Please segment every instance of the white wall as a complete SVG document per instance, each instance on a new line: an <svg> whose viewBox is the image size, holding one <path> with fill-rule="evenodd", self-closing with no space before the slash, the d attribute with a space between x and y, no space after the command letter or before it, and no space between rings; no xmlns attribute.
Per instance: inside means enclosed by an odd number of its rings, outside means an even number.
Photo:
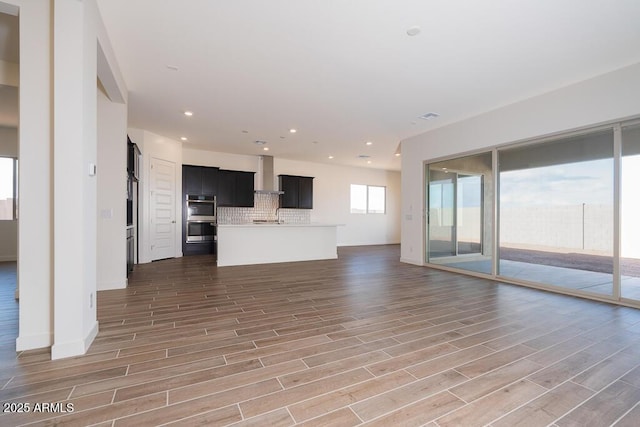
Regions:
<svg viewBox="0 0 640 427"><path fill-rule="evenodd" d="M16 261L18 248L17 244L18 238L18 220L2 220L0 223L0 262L9 261ZM18 133L16 128L0 127L0 156L13 157L17 157L18 153Z"/></svg>
<svg viewBox="0 0 640 427"><path fill-rule="evenodd" d="M592 253L610 257L613 253L613 207L609 205L585 204L587 205L575 205L555 206L549 205L518 207L504 207L500 213L500 238L501 246L544 250L548 249Z"/></svg>
<svg viewBox="0 0 640 427"><path fill-rule="evenodd" d="M619 70L514 104L404 140L402 144L402 242L401 257L404 262L424 264L424 181L423 162L503 144L550 135L640 115L640 63Z"/></svg>
<svg viewBox="0 0 640 427"><path fill-rule="evenodd" d="M51 33L50 2L46 0L5 0L5 2L19 7L20 45L20 96L19 109L20 124L19 143L19 196L20 223L30 225L18 229L18 281L20 293L19 332L16 344L17 351L50 346L53 340L52 310L53 302L53 289L52 272L53 266L51 205L52 201L51 178L51 151L52 113L50 108L52 101L50 31Z"/></svg>
<svg viewBox="0 0 640 427"><path fill-rule="evenodd" d="M175 186L176 191L175 226L176 239L175 252L175 257L182 256L181 236L182 230L182 206L181 202L182 186L182 174L181 170L182 160L182 148L180 142L141 129L129 128L128 133L131 140L139 146L142 155L141 166L141 176L139 184L139 232L140 240L138 245L139 253L139 263L147 263L152 261L151 245L150 208L150 168L152 159L166 160L175 164L176 175Z"/></svg>
<svg viewBox="0 0 640 427"><path fill-rule="evenodd" d="M275 188L277 188L277 174L285 174L307 176L314 176L314 206L311 212L311 221L316 222L345 224L338 228L337 242L339 246L384 244L397 244L400 240L400 173L376 169L348 167L283 159L276 156L274 160ZM183 164L209 166L217 166L224 169L254 171L258 171L258 156L236 155L183 147ZM363 184L387 187L387 214L371 214L367 215L350 213L350 184Z"/></svg>
<svg viewBox="0 0 640 427"><path fill-rule="evenodd" d="M111 102L102 90L98 88L97 169L97 191L98 195L97 206L97 290L117 289L126 287L126 244L125 240L126 220L126 163L127 149L126 140L127 108L125 104Z"/></svg>

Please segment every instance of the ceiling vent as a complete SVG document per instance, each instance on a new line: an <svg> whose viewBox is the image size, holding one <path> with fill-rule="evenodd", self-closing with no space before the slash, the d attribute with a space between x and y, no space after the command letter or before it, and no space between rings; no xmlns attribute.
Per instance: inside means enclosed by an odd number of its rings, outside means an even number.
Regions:
<svg viewBox="0 0 640 427"><path fill-rule="evenodd" d="M439 114L434 112L430 112L418 117L421 118L419 119L428 120L434 119L440 116L439 115Z"/></svg>

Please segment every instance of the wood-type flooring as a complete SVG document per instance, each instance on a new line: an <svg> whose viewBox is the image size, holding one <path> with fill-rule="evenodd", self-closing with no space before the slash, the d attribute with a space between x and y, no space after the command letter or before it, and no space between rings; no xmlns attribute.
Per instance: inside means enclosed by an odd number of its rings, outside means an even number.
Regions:
<svg viewBox="0 0 640 427"><path fill-rule="evenodd" d="M398 245L340 248L337 260L216 268L209 256L186 257L136 266L127 289L98 292L97 305L100 332L85 356L52 361L47 350L16 353L5 338L17 335L12 292L2 292L2 348L0 362L0 425L139 426L173 425L244 426L503 426L637 426L640 419L640 310L571 297L400 263Z"/></svg>

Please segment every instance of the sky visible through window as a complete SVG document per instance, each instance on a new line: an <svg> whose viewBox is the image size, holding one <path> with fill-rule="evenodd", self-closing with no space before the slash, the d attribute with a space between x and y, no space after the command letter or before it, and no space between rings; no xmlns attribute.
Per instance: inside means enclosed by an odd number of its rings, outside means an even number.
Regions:
<svg viewBox="0 0 640 427"><path fill-rule="evenodd" d="M522 170L504 172L500 174L500 208L516 208L540 206L596 205L613 206L613 159L608 159L596 160ZM621 180L621 219L622 257L640 258L640 246L637 242L640 237L640 225L637 220L640 215L640 199L638 191L640 184L640 155L622 157Z"/></svg>
<svg viewBox="0 0 640 427"><path fill-rule="evenodd" d="M609 205L613 204L613 159L602 159L567 164L504 172L500 173L500 203L503 208L549 205L559 206L588 204Z"/></svg>

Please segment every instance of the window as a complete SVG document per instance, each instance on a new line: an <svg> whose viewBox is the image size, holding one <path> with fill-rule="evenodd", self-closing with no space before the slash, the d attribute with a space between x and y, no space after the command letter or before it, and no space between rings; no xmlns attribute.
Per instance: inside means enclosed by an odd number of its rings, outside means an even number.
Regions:
<svg viewBox="0 0 640 427"><path fill-rule="evenodd" d="M499 150L499 272L502 276L598 294L613 296L614 240L614 133L612 128L544 142L512 147Z"/></svg>
<svg viewBox="0 0 640 427"><path fill-rule="evenodd" d="M351 213L365 214L368 213L380 213L384 214L386 211L386 187L380 186L373 186L353 184L351 186Z"/></svg>
<svg viewBox="0 0 640 427"><path fill-rule="evenodd" d="M0 220L13 220L17 218L16 206L17 182L17 160L13 158L0 157Z"/></svg>

